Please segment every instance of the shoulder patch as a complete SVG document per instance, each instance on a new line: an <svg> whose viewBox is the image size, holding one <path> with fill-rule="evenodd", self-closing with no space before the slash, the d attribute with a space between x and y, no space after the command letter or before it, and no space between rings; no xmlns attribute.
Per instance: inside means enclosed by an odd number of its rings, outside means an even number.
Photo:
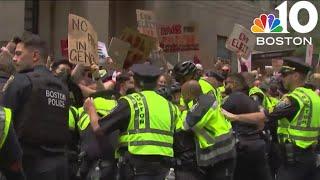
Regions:
<svg viewBox="0 0 320 180"><path fill-rule="evenodd" d="M284 97L284 99L283 97L277 105L276 104L276 109L280 109L285 108L291 105L291 102L289 98L288 97Z"/></svg>
<svg viewBox="0 0 320 180"><path fill-rule="evenodd" d="M12 82L14 80L14 76L12 74L10 77L4 85L2 89L2 91L3 93Z"/></svg>

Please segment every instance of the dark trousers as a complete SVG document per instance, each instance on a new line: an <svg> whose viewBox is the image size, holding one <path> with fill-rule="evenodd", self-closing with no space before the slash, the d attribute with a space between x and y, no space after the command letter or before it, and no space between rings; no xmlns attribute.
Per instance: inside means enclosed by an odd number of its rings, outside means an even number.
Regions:
<svg viewBox="0 0 320 180"><path fill-rule="evenodd" d="M237 155L236 166L234 176L234 180L271 180L272 178L271 176L266 153L266 149L264 140L260 139L256 140L244 141L241 141L237 146Z"/></svg>
<svg viewBox="0 0 320 180"><path fill-rule="evenodd" d="M277 175L277 180L320 180L320 167L316 168L316 154L311 152L303 152L305 153L295 154L294 162L290 162L284 161L281 166Z"/></svg>
<svg viewBox="0 0 320 180"><path fill-rule="evenodd" d="M234 175L235 163L235 159L231 158L231 159L224 160L217 163L212 166L209 166L205 168L205 173L204 180L233 180Z"/></svg>
<svg viewBox="0 0 320 180"><path fill-rule="evenodd" d="M23 167L28 180L67 180L69 179L68 172L68 161L65 155L54 155L56 156L41 157L37 158L33 157L24 157L23 160Z"/></svg>
<svg viewBox="0 0 320 180"><path fill-rule="evenodd" d="M169 165L160 158L154 158L150 156L144 156L143 158L138 156L130 156L129 159L121 169L120 173L122 177L118 179L125 180L164 180L169 171Z"/></svg>
<svg viewBox="0 0 320 180"><path fill-rule="evenodd" d="M272 179L275 179L276 175L277 174L279 169L281 165L281 156L279 144L275 142L271 142L269 151L268 152L268 160L271 173Z"/></svg>

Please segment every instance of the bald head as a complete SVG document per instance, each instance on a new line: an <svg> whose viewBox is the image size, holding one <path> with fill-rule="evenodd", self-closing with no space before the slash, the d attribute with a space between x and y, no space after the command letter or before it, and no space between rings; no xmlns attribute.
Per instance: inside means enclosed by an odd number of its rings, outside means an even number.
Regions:
<svg viewBox="0 0 320 180"><path fill-rule="evenodd" d="M199 83L195 80L191 80L189 81L188 81L182 85L181 90L182 95L184 99L187 103L191 101L192 100L193 100L198 97L202 94L202 91Z"/></svg>

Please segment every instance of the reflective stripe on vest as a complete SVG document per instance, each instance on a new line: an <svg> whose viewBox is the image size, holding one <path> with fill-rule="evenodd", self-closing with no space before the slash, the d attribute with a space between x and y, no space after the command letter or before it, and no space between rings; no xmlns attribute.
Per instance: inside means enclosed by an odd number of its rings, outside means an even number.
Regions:
<svg viewBox="0 0 320 180"><path fill-rule="evenodd" d="M198 156L198 164L201 166L205 166L216 163L216 162L236 156L235 155L235 140L232 134L232 132L228 132L230 133L224 134L215 138L215 142L214 146L209 147L205 149L199 149L200 152Z"/></svg>
<svg viewBox="0 0 320 180"><path fill-rule="evenodd" d="M116 107L117 103L115 100L111 100L100 97L96 97L95 99L94 97L94 106L95 104L97 114L101 117L103 117L107 115ZM88 115L84 110L82 106L78 111L79 114L78 117L77 127L82 131L86 129L90 123L90 120Z"/></svg>
<svg viewBox="0 0 320 180"><path fill-rule="evenodd" d="M119 139L120 143L119 142L120 146L126 146L131 154L150 155L154 154L155 155L173 156L173 152L172 148L173 144L173 139L174 121L177 115L177 114L174 110L175 108L172 104L156 94L155 92L147 91L148 92L136 93L124 97L122 97L128 101L131 109L131 117L127 131L121 134ZM153 122L152 123L150 118L156 118L155 114L150 114L148 103L159 103L158 107L163 111L162 117L166 116L168 124L168 129L166 130L161 127L161 123ZM152 100L153 95L156 98L161 98L163 102L157 102ZM147 98L151 98L147 102ZM163 123L167 122L164 119ZM154 125L151 128L151 123ZM168 107L163 103L166 102L167 106ZM155 125L160 127L158 129ZM153 113L158 111L154 110Z"/></svg>
<svg viewBox="0 0 320 180"><path fill-rule="evenodd" d="M291 93L287 95L297 100L300 108L295 116L291 122L285 119L280 120L278 126L278 138L280 143L290 142L302 148L307 148L311 145L315 144L318 142L320 127L320 121L319 123L320 115L316 112L320 107L320 98L311 90L303 88L297 88Z"/></svg>
<svg viewBox="0 0 320 180"><path fill-rule="evenodd" d="M9 130L10 125L12 116L11 111L11 110L7 108L1 107L0 110L0 149L2 148L4 143L5 143Z"/></svg>
<svg viewBox="0 0 320 180"><path fill-rule="evenodd" d="M75 107L71 106L70 105L69 112L69 117L68 122L69 128L70 130L74 130L76 125L76 120L78 120L78 116L77 109Z"/></svg>
<svg viewBox="0 0 320 180"><path fill-rule="evenodd" d="M197 159L198 165L203 166L209 165L217 162L223 160L234 157L235 150L234 145L235 145L235 141L232 134L232 127L229 121L227 121L221 112L220 106L217 105L217 101L215 101L211 108L207 112L202 118L196 125L192 127L193 132L194 132L197 139Z"/></svg>

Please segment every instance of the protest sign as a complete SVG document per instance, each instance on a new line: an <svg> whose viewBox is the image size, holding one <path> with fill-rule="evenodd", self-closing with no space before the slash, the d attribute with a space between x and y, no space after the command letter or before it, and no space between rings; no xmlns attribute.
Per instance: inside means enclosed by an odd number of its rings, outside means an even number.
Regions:
<svg viewBox="0 0 320 180"><path fill-rule="evenodd" d="M163 50L164 52L169 53L187 51L195 51L199 50L199 43L196 34L196 29L194 25L193 25L171 24L173 25L159 25L158 29L159 31L159 36L160 46Z"/></svg>
<svg viewBox="0 0 320 180"><path fill-rule="evenodd" d="M98 46L97 34L92 26L89 21L84 18L81 17L73 14L69 14L68 33L68 51L69 61L74 64L83 64L87 66L88 66L94 63L97 64L99 59L97 50Z"/></svg>
<svg viewBox="0 0 320 180"><path fill-rule="evenodd" d="M156 26L155 14L151 11L145 10L136 9L137 18L138 28L137 28L139 32L148 36L156 38L158 37Z"/></svg>
<svg viewBox="0 0 320 180"><path fill-rule="evenodd" d="M124 67L125 68L129 68L132 64L142 62L146 60L150 54L150 53L155 46L155 39L153 38L140 33L137 31L129 28L125 28L120 38L122 40L127 42L131 44L131 48L130 48L125 60Z"/></svg>
<svg viewBox="0 0 320 180"><path fill-rule="evenodd" d="M123 67L124 62L126 58L128 52L131 46L128 42L123 41L117 38L113 37L111 40L108 51L109 52L109 56L113 59L113 63L114 62L117 69L122 69Z"/></svg>
<svg viewBox="0 0 320 180"><path fill-rule="evenodd" d="M226 48L234 52L240 53L243 58L247 59L250 53L254 48L256 40L256 37L248 30L242 26L238 24L235 24L232 32L228 38L226 42Z"/></svg>

